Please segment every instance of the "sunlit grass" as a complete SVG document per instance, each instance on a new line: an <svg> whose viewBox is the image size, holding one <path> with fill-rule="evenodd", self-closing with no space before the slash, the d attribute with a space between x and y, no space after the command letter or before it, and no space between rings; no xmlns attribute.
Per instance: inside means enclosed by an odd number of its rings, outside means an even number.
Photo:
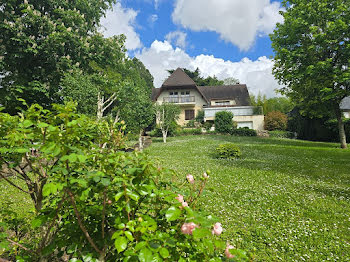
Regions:
<svg viewBox="0 0 350 262"><path fill-rule="evenodd" d="M337 144L308 142L302 141L222 136L187 136L189 137L170 138L169 143L164 144L156 140L146 152L154 159L158 159L162 166L178 171L178 176L166 178L177 183L182 183L187 172L199 177L205 170L210 169L212 173L200 207L218 216L226 229L223 238L228 239L236 246L255 252L257 261L350 261L350 150L339 149ZM241 147L243 156L237 160L215 159L211 153L220 143L233 142Z"/></svg>

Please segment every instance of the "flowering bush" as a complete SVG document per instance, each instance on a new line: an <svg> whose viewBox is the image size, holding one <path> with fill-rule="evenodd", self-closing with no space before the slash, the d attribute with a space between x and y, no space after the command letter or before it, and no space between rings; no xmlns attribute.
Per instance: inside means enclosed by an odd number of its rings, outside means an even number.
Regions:
<svg viewBox="0 0 350 262"><path fill-rule="evenodd" d="M237 158L241 156L241 151L239 147L234 144L230 143L225 143L227 144L222 144L217 147L215 151L216 156L219 158L226 158L230 159Z"/></svg>
<svg viewBox="0 0 350 262"><path fill-rule="evenodd" d="M1 133L0 148L0 164L18 172L17 176L26 179L27 188L18 186L1 174L8 183L31 196L37 212L31 223L31 230L18 242L11 230L12 220L0 218L0 242L8 259L20 261L36 261L40 260L57 261L64 257L70 261L219 261L226 258L233 258L239 261L248 259L244 251L232 248L219 238L224 230L218 220L212 216L196 210L196 205L210 176L206 172L201 179L196 180L193 175L187 175L184 185L188 185L190 194L189 198L170 190L170 186L159 179L168 173L161 168L154 166L146 156L137 152L129 153L123 151L123 125L110 126L104 121L96 122L86 117L74 113L75 108L73 104L62 106L55 106L53 113L38 106L33 106L19 116L0 114Z"/></svg>

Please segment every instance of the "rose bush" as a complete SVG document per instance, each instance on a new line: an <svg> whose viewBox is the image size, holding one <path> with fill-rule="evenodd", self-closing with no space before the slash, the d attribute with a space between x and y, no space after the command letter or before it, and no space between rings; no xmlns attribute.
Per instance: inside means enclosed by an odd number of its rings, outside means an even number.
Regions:
<svg viewBox="0 0 350 262"><path fill-rule="evenodd" d="M52 112L35 105L18 116L0 114L1 135L0 144L0 164L5 166L19 178L25 181L25 187L19 186L1 172L2 178L8 183L31 196L36 213L31 223L31 228L20 240L14 237L11 225L14 221L0 217L0 245L4 250L2 256L12 261L59 261L63 259L72 261L221 261L226 259L247 260L247 256L243 250L226 247L226 242L218 237L224 231L218 219L209 214L196 210L196 205L210 176L206 173L199 179L195 179L193 175L187 175L184 185L188 186L189 197L180 194L181 189L163 182L162 177L171 173L154 165L145 155L138 152L129 153L124 151L122 124L113 124L103 120L98 122L84 116L75 113L75 105L70 103L63 106L55 105Z"/></svg>

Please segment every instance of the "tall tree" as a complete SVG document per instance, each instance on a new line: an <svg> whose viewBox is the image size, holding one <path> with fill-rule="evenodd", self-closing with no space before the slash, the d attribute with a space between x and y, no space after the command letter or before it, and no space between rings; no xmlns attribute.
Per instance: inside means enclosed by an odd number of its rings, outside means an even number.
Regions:
<svg viewBox="0 0 350 262"><path fill-rule="evenodd" d="M0 81L0 103L5 106L7 111L12 113L16 112L16 107L20 105L17 101L18 97L25 98L29 104L36 103L48 107L54 102L60 102L61 98L58 94L60 81L65 73L75 67L84 68L88 66L93 36L96 34L100 19L106 11L115 0L88 0L74 1L58 0L54 1L38 0L0 0L0 73L3 77Z"/></svg>
<svg viewBox="0 0 350 262"><path fill-rule="evenodd" d="M346 138L341 110L339 106L344 97L350 96L350 70L349 66L350 48L349 26L350 22L350 10L348 1L338 0L291 0L282 2L286 10L282 14L284 18L284 24L278 24L275 31L271 36L272 46L276 54L274 70L274 75L284 87L281 92L287 95L307 112L312 115L319 116L332 110L337 117L341 147L346 149Z"/></svg>
<svg viewBox="0 0 350 262"><path fill-rule="evenodd" d="M205 77L200 76L200 71L198 67L194 72L185 68L183 68L184 72L195 82L197 86L217 86L224 85L224 81L220 80L218 80L216 76L212 77L210 76L205 78ZM168 71L171 75L175 70L168 70Z"/></svg>

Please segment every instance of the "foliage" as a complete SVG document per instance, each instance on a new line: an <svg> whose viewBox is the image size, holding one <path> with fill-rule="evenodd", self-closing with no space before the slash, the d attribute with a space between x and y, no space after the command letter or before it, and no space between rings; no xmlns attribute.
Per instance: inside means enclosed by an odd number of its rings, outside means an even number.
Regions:
<svg viewBox="0 0 350 262"><path fill-rule="evenodd" d="M345 97L350 96L349 63L350 46L346 37L348 34L348 26L350 22L350 11L346 2L339 0L292 0L283 2L286 9L282 14L284 18L283 23L277 25L276 29L271 36L272 42L272 46L276 54L275 60L275 64L273 72L275 76L284 87L281 92L289 96L299 106L313 116L320 117L324 116L325 112L333 111L338 120L339 130L339 134L342 148L347 148L343 122L339 105Z"/></svg>
<svg viewBox="0 0 350 262"><path fill-rule="evenodd" d="M286 114L290 112L293 108L293 105L290 99L286 97L275 97L267 99L266 95L263 96L259 93L257 97L253 96L255 95L250 95L251 102L252 106L261 107L262 107L262 110L265 115L271 112L275 111L279 111ZM261 111L257 113L261 114Z"/></svg>
<svg viewBox="0 0 350 262"><path fill-rule="evenodd" d="M169 137L173 137L178 135L181 129L175 120L170 125L169 127L167 136ZM153 137L161 137L163 136L161 128L158 125L150 132L150 136Z"/></svg>
<svg viewBox="0 0 350 262"><path fill-rule="evenodd" d="M191 120L186 123L186 127L190 128L194 128L195 126L196 121L195 120Z"/></svg>
<svg viewBox="0 0 350 262"><path fill-rule="evenodd" d="M220 111L222 112L217 112L215 115L215 131L219 133L227 133L227 134L231 133L234 127L233 116L232 112L224 111Z"/></svg>
<svg viewBox="0 0 350 262"><path fill-rule="evenodd" d="M197 86L219 86L224 85L224 81L218 80L216 76L211 77L211 76L206 77L206 78L201 76L201 73L198 67L194 72L185 68L183 68L184 72L195 82ZM168 71L171 75L175 70L168 70Z"/></svg>
<svg viewBox="0 0 350 262"><path fill-rule="evenodd" d="M207 132L210 131L213 126L213 123L209 121L206 121L203 125L203 126Z"/></svg>
<svg viewBox="0 0 350 262"><path fill-rule="evenodd" d="M227 144L222 144L218 146L215 150L215 155L219 158L233 159L241 157L242 154L240 148L236 145L232 143L225 143Z"/></svg>
<svg viewBox="0 0 350 262"><path fill-rule="evenodd" d="M196 122L202 124L204 124L205 112L203 110L199 110L197 113L197 115L195 119Z"/></svg>
<svg viewBox="0 0 350 262"><path fill-rule="evenodd" d="M251 129L247 128L239 128L237 129L238 128L231 130L231 135L238 136L248 136L252 137L257 136L257 134L256 130Z"/></svg>
<svg viewBox="0 0 350 262"><path fill-rule="evenodd" d="M157 124L158 124L160 129L161 129L163 138L163 142L166 143L166 139L169 131L170 126L172 125L174 121L177 121L181 112L181 110L179 106L174 104L168 103L164 103L160 105L158 104L155 105L155 112Z"/></svg>
<svg viewBox="0 0 350 262"><path fill-rule="evenodd" d="M20 97L25 98L29 104L38 103L45 107L49 107L54 102L60 102L62 98L58 95L60 82L65 73L75 68L87 69L92 57L97 56L94 52L94 37L104 38L96 33L101 17L115 0L71 1L26 1L14 1L2 1L0 11L0 26L1 36L0 53L5 55L0 57L0 73L3 77L1 81L0 102L6 108L7 112L14 113L18 111L17 107L23 105L16 100Z"/></svg>
<svg viewBox="0 0 350 262"><path fill-rule="evenodd" d="M307 261L314 262L340 259L350 257L348 222L350 210L349 192L350 184L350 151L337 149L337 144L285 139L274 139L255 137L242 137L222 135L204 135L200 136L186 136L170 138L168 144L154 143L146 150L150 157L159 160L162 166L174 169L178 172L171 176L164 176L165 180L180 186L183 182L183 172L196 174L208 169L212 171L204 194L198 203L198 207L219 217L225 230L225 237L231 239L233 245L256 254L251 261ZM229 141L241 147L244 157L231 161L211 157L214 148Z"/></svg>
<svg viewBox="0 0 350 262"><path fill-rule="evenodd" d="M233 248L225 251L226 243L217 237L222 233L222 226L215 217L202 212L198 212L195 208L208 180L208 171L198 181L191 175L187 176L190 194L188 198L173 192L180 190L158 179L173 173L154 166L144 154L121 152L123 139L121 131L124 127L110 128L105 120L96 122L85 116L76 114L73 102L64 106L55 104L53 113L37 105L33 105L19 116L12 116L2 113L0 116L2 129L1 150L1 163L13 171L18 171L18 177L22 177L27 183L28 193L36 207L36 215L31 222L32 232L25 231L28 235L18 243L12 231L17 219L0 216L0 236L1 246L7 250L5 254L10 260L31 261L45 260L56 261L67 255L70 261L151 261L155 260L186 261L220 261L223 255L239 254L242 262L249 259L243 250ZM2 178L12 186L22 191L27 191L15 184L1 173ZM41 195L35 190L40 185ZM21 247L13 252L12 246ZM40 207L37 200L42 197ZM33 199L31 190L36 193ZM36 185L34 179L40 182Z"/></svg>
<svg viewBox="0 0 350 262"><path fill-rule="evenodd" d="M275 131L269 131L269 136L273 138L281 138L292 139L294 138L294 134L293 132L277 130L273 130Z"/></svg>
<svg viewBox="0 0 350 262"><path fill-rule="evenodd" d="M240 83L239 79L232 77L228 77L230 78L227 78L223 80L225 86L226 85L235 85L240 84Z"/></svg>
<svg viewBox="0 0 350 262"><path fill-rule="evenodd" d="M178 132L178 135L201 135L202 133L202 129L200 128L183 128L182 130Z"/></svg>
<svg viewBox="0 0 350 262"><path fill-rule="evenodd" d="M287 123L288 119L286 115L281 112L275 111L268 113L265 118L265 129L270 131L277 130L286 130L287 126Z"/></svg>

